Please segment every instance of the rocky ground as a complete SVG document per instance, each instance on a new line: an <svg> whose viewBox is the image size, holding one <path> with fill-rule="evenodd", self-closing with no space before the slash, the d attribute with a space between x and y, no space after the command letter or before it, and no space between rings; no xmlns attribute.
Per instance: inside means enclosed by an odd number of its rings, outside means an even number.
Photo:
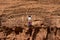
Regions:
<svg viewBox="0 0 60 40"><path fill-rule="evenodd" d="M60 0L0 0L0 40L60 40ZM33 24L29 25L28 24L29 20L28 22L28 16L31 16L32 20L31 18L31 23Z"/></svg>

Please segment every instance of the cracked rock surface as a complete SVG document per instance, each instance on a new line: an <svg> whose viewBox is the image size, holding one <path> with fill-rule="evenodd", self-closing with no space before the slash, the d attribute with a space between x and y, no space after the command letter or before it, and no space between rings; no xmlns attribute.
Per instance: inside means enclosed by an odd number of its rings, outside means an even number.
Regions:
<svg viewBox="0 0 60 40"><path fill-rule="evenodd" d="M0 0L0 40L60 40L60 0ZM31 18L31 25L28 25L29 21L28 20L28 16L31 16L32 20Z"/></svg>

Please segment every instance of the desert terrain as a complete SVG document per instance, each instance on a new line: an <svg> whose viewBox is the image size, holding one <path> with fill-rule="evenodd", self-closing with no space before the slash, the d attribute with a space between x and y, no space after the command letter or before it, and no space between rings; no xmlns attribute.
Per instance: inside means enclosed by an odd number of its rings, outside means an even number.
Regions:
<svg viewBox="0 0 60 40"><path fill-rule="evenodd" d="M60 40L60 0L0 0L0 40ZM30 16L31 18L28 20L28 19Z"/></svg>

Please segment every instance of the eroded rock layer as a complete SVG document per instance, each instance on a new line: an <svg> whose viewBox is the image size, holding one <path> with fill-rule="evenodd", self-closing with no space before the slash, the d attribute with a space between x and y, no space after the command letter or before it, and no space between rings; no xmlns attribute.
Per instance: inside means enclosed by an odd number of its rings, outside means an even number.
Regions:
<svg viewBox="0 0 60 40"><path fill-rule="evenodd" d="M60 0L0 0L0 40L60 40L60 31L59 33L60 29ZM33 24L29 25L28 24L28 16L31 16L32 20L31 18L31 23Z"/></svg>

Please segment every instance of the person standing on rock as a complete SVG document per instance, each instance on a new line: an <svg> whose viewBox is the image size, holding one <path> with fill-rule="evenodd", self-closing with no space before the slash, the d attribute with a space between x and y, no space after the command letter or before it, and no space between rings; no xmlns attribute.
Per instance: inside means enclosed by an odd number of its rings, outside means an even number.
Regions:
<svg viewBox="0 0 60 40"><path fill-rule="evenodd" d="M31 20L32 20L31 16L28 16L28 26L31 26L32 24Z"/></svg>

